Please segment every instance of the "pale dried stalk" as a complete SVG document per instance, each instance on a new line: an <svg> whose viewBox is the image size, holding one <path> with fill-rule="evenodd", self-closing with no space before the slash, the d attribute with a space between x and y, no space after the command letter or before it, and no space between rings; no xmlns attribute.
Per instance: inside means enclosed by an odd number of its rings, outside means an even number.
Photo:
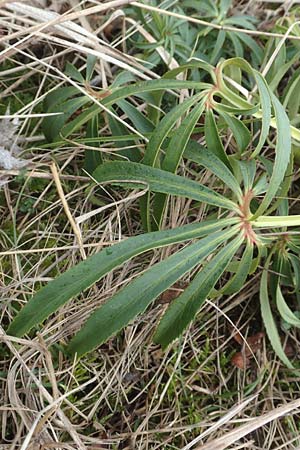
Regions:
<svg viewBox="0 0 300 450"><path fill-rule="evenodd" d="M285 405L283 405L263 415L252 420L251 422L239 427L232 431L227 433L223 436L214 440L210 443L195 447L195 450L224 450L236 442L240 439L246 436L250 433L275 420L285 416L295 410L300 408L300 398Z"/></svg>
<svg viewBox="0 0 300 450"><path fill-rule="evenodd" d="M58 193L60 198L67 217L70 223L75 235L78 242L78 244L80 248L80 252L83 259L86 259L86 254L83 245L83 243L80 229L73 218L66 199L64 193L60 180L56 165L54 163L51 165L51 169Z"/></svg>
<svg viewBox="0 0 300 450"><path fill-rule="evenodd" d="M220 25L195 18L174 12L133 1L132 4L134 6L151 11L170 16L186 21L206 26L210 28L234 32L238 32L251 35L258 36L277 37L282 38L283 34L279 33L265 32L260 31L234 27L228 26ZM300 40L300 36L291 36L291 35L287 38L295 40Z"/></svg>

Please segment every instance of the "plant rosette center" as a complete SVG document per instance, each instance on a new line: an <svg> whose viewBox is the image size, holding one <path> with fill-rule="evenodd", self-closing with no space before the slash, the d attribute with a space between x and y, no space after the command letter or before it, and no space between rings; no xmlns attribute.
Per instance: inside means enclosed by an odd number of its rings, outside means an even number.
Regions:
<svg viewBox="0 0 300 450"><path fill-rule="evenodd" d="M254 194L252 190L249 190L242 196L240 205L239 206L240 217L241 223L240 227L243 233L246 240L252 244L258 245L260 241L257 235L252 228L251 219L252 213L251 215L250 206L251 201L254 197Z"/></svg>

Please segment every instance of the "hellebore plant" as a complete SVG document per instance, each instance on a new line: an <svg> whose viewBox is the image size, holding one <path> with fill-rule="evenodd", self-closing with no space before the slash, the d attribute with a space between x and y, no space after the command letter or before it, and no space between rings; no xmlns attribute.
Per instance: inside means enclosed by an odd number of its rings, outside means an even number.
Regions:
<svg viewBox="0 0 300 450"><path fill-rule="evenodd" d="M128 112L128 117L140 133L145 133L148 137L144 154L139 159L124 161L116 154L113 161L102 162L93 170L93 179L100 183L138 188L148 186L148 193L140 200L140 211L143 225L147 232L127 239L88 258L47 284L32 297L11 323L8 332L20 337L55 312L61 306L126 261L152 249L187 241L191 243L150 268L116 293L108 301L93 312L81 329L72 339L67 350L73 355L83 355L104 342L144 311L157 297L190 271L197 268L196 274L184 292L171 303L157 326L153 340L164 348L185 330L207 298L239 292L248 277L262 265L260 291L261 312L268 336L276 353L289 368L293 367L283 350L271 304L273 301L286 326L300 326L300 320L295 309L284 296L288 286L290 298L299 300L300 276L299 252L300 238L295 234L289 234L289 228L300 226L300 215L289 215L289 206L286 198L292 182L293 166L292 140L299 140L299 132L291 126L285 110L262 76L240 57L219 62L216 68L202 61L195 60L167 73L162 79L136 83L110 89L101 101L106 108L114 107ZM167 217L169 196L184 197L207 205L207 220L172 229L162 229L162 224ZM212 173L218 181L218 192L190 178L179 174L183 160ZM185 101L177 104L160 120L159 115L165 92L185 90ZM139 111L134 115L129 99L134 97L148 102L148 108L143 114ZM81 113L80 126L100 113L98 106L92 105ZM179 73L200 70L202 82L177 80ZM62 123L53 132L53 138L76 130L76 126ZM228 131L234 136L235 145L226 152L221 138ZM275 151L265 151L265 145L270 136L276 136ZM206 141L205 147L192 139L192 135L201 132ZM225 272L231 273L224 285ZM249 90L257 85L257 93ZM220 186L227 194L219 194ZM76 95L76 90L69 95Z"/></svg>

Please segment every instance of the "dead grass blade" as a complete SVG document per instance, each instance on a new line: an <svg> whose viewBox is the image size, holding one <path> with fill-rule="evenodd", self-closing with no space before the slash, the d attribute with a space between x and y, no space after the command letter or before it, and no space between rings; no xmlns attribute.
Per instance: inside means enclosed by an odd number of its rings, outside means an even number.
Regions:
<svg viewBox="0 0 300 450"><path fill-rule="evenodd" d="M285 416L300 408L300 398L285 405L280 406L269 412L256 418L251 420L251 423L238 427L238 429L231 431L227 433L223 436L219 438L215 439L209 443L202 445L196 447L195 450L225 450L231 445L237 442L252 432L275 420Z"/></svg>

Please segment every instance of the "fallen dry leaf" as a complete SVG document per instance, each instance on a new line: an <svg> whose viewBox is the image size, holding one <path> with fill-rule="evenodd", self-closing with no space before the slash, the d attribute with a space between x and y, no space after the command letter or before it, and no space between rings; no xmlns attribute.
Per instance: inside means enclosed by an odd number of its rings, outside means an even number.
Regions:
<svg viewBox="0 0 300 450"><path fill-rule="evenodd" d="M242 350L234 355L231 360L232 364L242 370L246 369L250 365L250 360L253 356L256 351L260 349L262 345L262 341L265 335L263 332L260 332L248 337L245 341L239 333L235 333L233 337L241 346L242 344Z"/></svg>

